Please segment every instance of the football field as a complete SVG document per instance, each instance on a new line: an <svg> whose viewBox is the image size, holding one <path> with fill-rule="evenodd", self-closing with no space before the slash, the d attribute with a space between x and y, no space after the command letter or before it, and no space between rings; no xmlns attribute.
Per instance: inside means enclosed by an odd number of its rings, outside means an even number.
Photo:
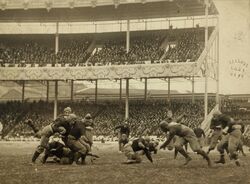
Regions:
<svg viewBox="0 0 250 184"><path fill-rule="evenodd" d="M144 183L153 183L158 184L162 183L177 184L204 184L208 183L215 184L219 183L224 184L241 184L250 183L250 155L246 147L247 157L240 156L242 166L238 167L227 158L227 163L224 165L214 165L210 168L208 167L206 161L194 153L189 152L193 159L187 166L183 166L184 160L179 154L176 160L173 159L173 152L160 150L156 155L153 154L154 163L152 165L144 156L142 164L126 165L121 163L126 160L124 155L117 152L117 143L94 143L93 153L98 154L101 158L91 163L90 158L87 158L87 165L60 165L56 163L48 163L43 165L38 162L36 165L31 165L30 162L32 154L38 142L10 142L0 141L0 184L18 183L27 184L36 184L49 183L57 184L61 183L78 184L95 183L108 184L113 183L117 184ZM213 161L218 159L219 155L215 152L212 152L210 156Z"/></svg>

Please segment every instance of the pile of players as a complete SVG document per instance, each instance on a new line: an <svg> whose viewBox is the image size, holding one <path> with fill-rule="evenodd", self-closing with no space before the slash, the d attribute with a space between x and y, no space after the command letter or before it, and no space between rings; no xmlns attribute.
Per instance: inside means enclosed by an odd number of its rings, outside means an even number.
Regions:
<svg viewBox="0 0 250 184"><path fill-rule="evenodd" d="M35 162L41 153L45 152L42 158L42 163L45 163L48 158L54 156L59 159L58 161L63 164L73 164L71 163L80 164L85 164L85 159L87 155L94 157L99 157L91 153L91 147L93 143L92 137L93 123L93 119L89 113L83 118L78 117L71 112L71 107L64 108L64 114L60 115L50 124L46 126L40 131L36 128L32 120L27 120L26 122L33 130L36 134L36 136L40 138L40 143L37 147L32 157L32 163L36 163ZM49 142L51 137L56 134L60 136L62 141L55 141Z"/></svg>
<svg viewBox="0 0 250 184"><path fill-rule="evenodd" d="M184 165L186 165L192 160L190 156L184 148L189 143L190 148L199 155L201 155L207 162L208 166L213 165L208 155L211 150L215 149L217 143L220 139L217 149L220 153L220 159L214 163L225 163L224 153L225 151L229 154L229 158L235 161L236 166L241 166L238 157L238 150L242 150L242 134L244 131L244 126L240 120L235 120L226 115L223 114L219 111L215 111L212 118L210 128L212 132L210 145L208 150L206 153L202 148L203 145L201 140L202 136L205 137L204 131L200 128L192 129L182 124L181 121L186 116L185 114L175 119L171 114L159 124L160 129L166 134L167 139L160 147L160 149L170 148L171 147L175 149L175 159L179 152L185 159ZM68 107L64 109L64 114L59 116L54 122L38 131L30 119L27 122L34 131L37 136L41 137L40 143L32 157L32 162L34 163L41 153L45 150L45 153L42 159L42 163L45 163L49 156L57 156L62 164L70 164L74 163L79 164L85 164L85 159L87 155L94 157L99 157L91 153L91 147L93 143L92 139L93 119L89 113L82 119L71 113L71 109ZM123 125L116 126L115 130L119 129L119 151L124 153L127 159L126 164L141 163L141 155L145 155L153 163L151 152L157 153L158 142L152 140L146 135L143 134L129 143L129 136L130 130L127 122L125 121ZM59 142L49 142L49 138L57 132L62 138L63 144Z"/></svg>

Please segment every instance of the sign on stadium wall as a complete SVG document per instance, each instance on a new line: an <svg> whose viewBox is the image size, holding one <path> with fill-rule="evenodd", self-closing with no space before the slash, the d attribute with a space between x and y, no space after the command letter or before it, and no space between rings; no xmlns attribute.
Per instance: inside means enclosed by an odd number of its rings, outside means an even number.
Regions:
<svg viewBox="0 0 250 184"><path fill-rule="evenodd" d="M248 77L248 63L245 61L241 59L237 58L238 59L233 59L229 60L228 65L229 63L229 66L230 76L238 79L242 79L246 77Z"/></svg>
<svg viewBox="0 0 250 184"><path fill-rule="evenodd" d="M147 64L137 65L115 66L104 66L72 67L27 67L23 68L19 67L8 67L0 68L0 80L67 80L74 79L72 80L81 79L106 79L129 78L140 78L145 77L149 78L156 77L171 77L190 76L197 75L199 69L196 62L191 63L177 63Z"/></svg>

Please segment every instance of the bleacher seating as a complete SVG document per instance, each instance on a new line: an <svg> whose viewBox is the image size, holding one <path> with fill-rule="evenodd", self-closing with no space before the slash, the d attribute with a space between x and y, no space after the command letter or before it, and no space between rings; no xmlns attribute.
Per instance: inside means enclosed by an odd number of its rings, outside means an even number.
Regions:
<svg viewBox="0 0 250 184"><path fill-rule="evenodd" d="M54 38L50 36L33 36L29 39L29 35L12 37L8 38L8 34L5 38L2 34L0 40L0 67L42 67L46 66L50 67L77 66L102 65L118 65L154 63L166 62L170 63L175 62L192 62L196 61L204 48L204 28L193 28L191 29L183 29L152 31L145 31L131 32L129 53L126 50L126 38L125 34L119 33L109 33L81 35L63 35L59 37L59 49L57 54L55 54Z"/></svg>
<svg viewBox="0 0 250 184"><path fill-rule="evenodd" d="M203 119L203 100L198 100L193 105L189 99L186 100L175 100L170 104L160 100L148 101L131 101L130 106L130 112L128 121L131 128L131 136L137 136L145 132L150 135L160 135L161 133L158 126L161 120L167 117L168 110L171 110L176 117L184 113L188 116L181 122L192 128L199 126ZM41 101L38 102L30 103L10 102L0 105L1 122L3 123L4 127L3 133L16 136L29 136L33 135L32 131L27 125L23 123L27 118L31 118L35 122L36 126L40 128L48 124L53 121L53 103L48 103ZM113 135L114 127L124 121L124 106L117 102L103 102L97 105L90 102L61 102L59 105L59 112L62 112L64 107L70 106L77 115L82 117L87 113L93 114L101 109L101 113L96 117L94 131L96 136L109 136ZM213 108L214 104L213 102L209 103L210 110Z"/></svg>

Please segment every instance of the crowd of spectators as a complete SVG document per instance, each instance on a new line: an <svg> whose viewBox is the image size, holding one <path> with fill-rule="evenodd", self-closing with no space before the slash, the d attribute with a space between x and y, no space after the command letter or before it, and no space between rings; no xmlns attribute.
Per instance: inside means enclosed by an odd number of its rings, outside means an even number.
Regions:
<svg viewBox="0 0 250 184"><path fill-rule="evenodd" d="M65 64L71 64L68 66L83 66L88 58L90 54L87 51L88 48L91 43L91 40L89 39L85 39L87 40L77 40L71 41L68 43L64 43L62 49L59 49L59 50L56 56L59 64L61 64L61 66L65 66Z"/></svg>
<svg viewBox="0 0 250 184"><path fill-rule="evenodd" d="M237 120L239 120L239 119L243 121L244 122L246 122L250 120L250 112L247 108L243 107L241 107L243 106L239 104L241 103L235 103L231 100L224 100L221 107L221 111L226 114L227 114Z"/></svg>
<svg viewBox="0 0 250 184"><path fill-rule="evenodd" d="M69 66L83 65L89 55L87 52L87 49L91 42L90 40L86 39L80 40L62 41L60 49L59 49L57 55L54 48L48 46L40 45L36 42L32 42L26 43L22 46L14 47L6 47L2 45L0 48L0 66L4 67L6 62L10 68L16 66L21 67L25 67L29 65L32 67L38 66L42 67L43 66L54 66L59 63L61 66L65 66L65 64L69 64Z"/></svg>
<svg viewBox="0 0 250 184"><path fill-rule="evenodd" d="M158 126L161 120L166 118L169 110L171 110L174 117L176 117L184 113L188 116L182 120L182 123L192 128L199 126L203 119L203 100L198 100L193 104L190 99L186 100L174 100L170 103L164 102L162 100L146 101L131 101L129 109L130 109L128 122L131 129L131 135L135 137L145 132L150 135L161 135ZM0 105L1 112L0 118L3 125L3 135L22 136L28 136L33 135L32 130L23 122L28 118L32 119L35 123L37 127L41 128L53 121L53 103L49 103L41 101L37 102L29 103L14 102L10 102ZM91 102L60 102L58 111L62 112L64 107L70 106L76 114L83 117L88 113L94 114L97 112L101 112L94 120L95 124L94 131L96 136L114 136L114 128L124 121L125 109L124 105L117 102L104 102L99 104L95 104ZM210 111L212 108L214 103L209 103Z"/></svg>
<svg viewBox="0 0 250 184"><path fill-rule="evenodd" d="M30 103L24 102L26 103L22 103L19 101L8 101L10 102L0 104L0 120L3 125L2 135L4 136L10 134L15 135L13 136L18 136L22 134L29 136L34 134L31 129L27 128L29 127L23 122L29 118L34 119L36 123L36 126L40 128L50 123L51 121L51 117L48 113L48 111L53 111L53 106L43 102L42 101Z"/></svg>
<svg viewBox="0 0 250 184"><path fill-rule="evenodd" d="M197 60L204 48L204 40L201 39L202 32L198 29L193 29L190 31L184 32L176 38L175 38L169 43L166 54L165 55L163 60L166 62L170 63L175 62L173 63L182 62L193 62Z"/></svg>
<svg viewBox="0 0 250 184"><path fill-rule="evenodd" d="M160 48L161 45L164 39L164 34L155 34L151 34L146 36L139 36L131 38L129 52L126 51L126 40L123 38L111 40L107 41L100 50L99 50L90 58L89 62L96 66L96 64L100 65L113 64L111 65L117 64L115 65L123 64L121 65L130 64L144 64L145 62L154 63L154 62L159 60L163 54L164 53L164 49Z"/></svg>
<svg viewBox="0 0 250 184"><path fill-rule="evenodd" d="M162 137L162 133L159 128L159 123L169 115L169 111L171 111L174 118L186 113L186 117L182 119L181 123L193 128L199 127L203 120L204 114L204 104L203 100L197 100L193 104L190 99L175 99L170 102L159 100L147 100L149 101L136 100L130 101L129 110L129 117L128 121L130 128L132 137L136 137L143 134L154 135L152 136ZM53 122L53 103L48 103L43 101L33 102L26 102L22 103L18 101L8 101L10 102L0 104L0 121L3 126L2 135L6 137L24 137L28 139L34 135L31 128L23 122L29 118L33 120L38 128L41 128ZM88 113L94 114L100 112L98 116L94 120L94 134L96 138L105 137L106 140L115 140L114 128L124 121L125 109L125 104L116 101L102 102L95 104L93 102L79 101L73 102L60 102L58 105L58 111L62 112L65 107L70 106L76 115L83 117ZM250 113L249 109L243 108L229 100L223 100L221 107L221 111L229 115L235 119L241 119L246 125L246 131L244 135L244 143L250 147L250 129L249 127ZM210 112L215 105L215 101L209 101L209 110Z"/></svg>
<svg viewBox="0 0 250 184"><path fill-rule="evenodd" d="M43 47L37 43L33 42L29 42L31 43L24 43L23 46L15 47L16 46L11 47L7 47L3 46L0 49L0 59L2 67L4 63L8 63L9 68L10 67L18 66L20 67L24 67L28 64L38 64L39 66L43 66L43 64L52 62L50 61L55 61L55 53L54 49L45 47Z"/></svg>
<svg viewBox="0 0 250 184"><path fill-rule="evenodd" d="M204 38L200 35L204 35L204 29L193 28L195 29L162 31L142 32L141 34L137 33L130 38L130 43L129 52L126 51L126 40L124 35L119 37L115 36L107 39L104 34L102 44L99 44L97 39L96 41L93 36L71 37L71 39L60 39L59 49L56 55L55 48L51 45L47 45L36 40L32 41L24 41L18 45L7 43L0 40L0 67L9 66L7 67L46 66L76 66L99 65L115 65L138 64L150 63L169 62L180 62L195 61L199 56L204 48ZM96 47L90 46L92 43L96 43Z"/></svg>

